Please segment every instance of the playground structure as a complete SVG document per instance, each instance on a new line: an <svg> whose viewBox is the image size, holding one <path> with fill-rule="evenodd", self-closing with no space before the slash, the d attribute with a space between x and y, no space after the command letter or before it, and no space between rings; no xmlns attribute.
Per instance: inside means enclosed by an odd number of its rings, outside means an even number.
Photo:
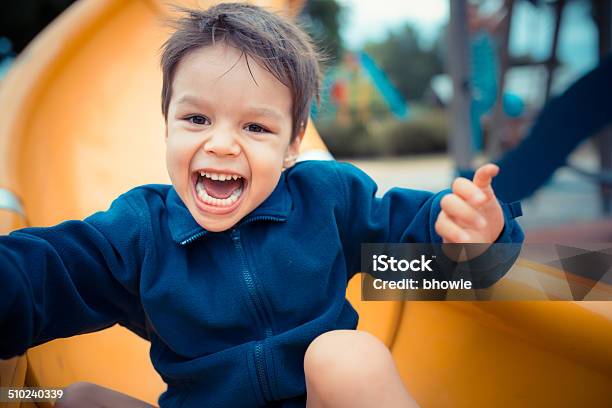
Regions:
<svg viewBox="0 0 612 408"><path fill-rule="evenodd" d="M163 122L158 105L161 83L157 51L168 33L159 20L169 13L162 1L146 0L133 1L111 0L103 2L83 0L74 4L23 52L0 86L0 179L4 208L0 212L0 227L3 233L28 225L52 225L64 219L78 219L107 207L113 198L135 185L168 181L164 166ZM360 329L371 331L390 348L408 389L423 406L539 406L554 403L560 405L609 406L612 379L612 316L608 302L361 302L358 277L350 282L347 295L360 314ZM165 385L150 364L147 342L122 327L114 326L103 331L57 340L32 348L24 356L0 362L0 386L62 387L76 381L92 381L155 404ZM311 124L302 149L305 155L326 149ZM257 2L283 11L295 11L301 3L273 0ZM186 5L206 7L210 1L184 1ZM48 403L35 404L47 408Z"/></svg>
<svg viewBox="0 0 612 408"><path fill-rule="evenodd" d="M326 74L323 89L323 110L326 102L333 107L330 110L335 112L336 120L346 126L351 120L350 109L353 104L360 121L365 123L369 117L372 109L373 100L381 100L390 112L399 120L406 120L409 115L408 104L389 80L384 72L368 54L363 51L345 53L344 61L340 66L329 70Z"/></svg>

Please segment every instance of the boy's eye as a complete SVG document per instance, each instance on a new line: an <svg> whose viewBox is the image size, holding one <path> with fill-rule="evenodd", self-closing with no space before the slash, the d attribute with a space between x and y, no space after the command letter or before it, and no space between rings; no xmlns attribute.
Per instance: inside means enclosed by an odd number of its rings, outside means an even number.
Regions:
<svg viewBox="0 0 612 408"><path fill-rule="evenodd" d="M258 133L268 133L269 131L265 128L259 125L255 124L248 124L246 128L248 131Z"/></svg>
<svg viewBox="0 0 612 408"><path fill-rule="evenodd" d="M209 119L204 116L198 115L194 115L186 118L189 122L194 124L201 125L205 125L210 123Z"/></svg>

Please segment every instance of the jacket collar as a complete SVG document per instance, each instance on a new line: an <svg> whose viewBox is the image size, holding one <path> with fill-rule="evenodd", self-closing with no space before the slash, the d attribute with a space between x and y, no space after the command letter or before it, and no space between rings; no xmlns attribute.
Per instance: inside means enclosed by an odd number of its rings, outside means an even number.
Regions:
<svg viewBox="0 0 612 408"><path fill-rule="evenodd" d="M182 201L173 187L170 189L166 198L166 206L168 213L168 223L170 232L173 240L177 243L182 244L186 244L200 237L211 233L198 224ZM272 221L283 222L287 220L292 206L292 201L291 196L288 190L285 173L283 172L277 185L269 197L258 207L240 221L238 222L237 226L254 221Z"/></svg>

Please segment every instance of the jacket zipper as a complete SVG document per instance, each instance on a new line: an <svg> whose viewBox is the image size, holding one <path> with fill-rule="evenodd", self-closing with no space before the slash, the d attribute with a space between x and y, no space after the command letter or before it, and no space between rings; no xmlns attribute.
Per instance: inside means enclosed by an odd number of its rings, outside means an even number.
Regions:
<svg viewBox="0 0 612 408"><path fill-rule="evenodd" d="M265 339L270 338L273 334L264 303L259 294L256 287L253 276L247 265L243 246L241 240L239 229L233 229L231 235L234 246L239 256L242 268L242 273L243 279L246 285L251 299L255 307L256 315L260 317L264 327L264 335ZM254 351L255 355L255 361L257 376L260 382L266 400L271 400L271 391L265 368L265 359L263 345L261 341L256 342ZM254 221L254 218L246 222Z"/></svg>
<svg viewBox="0 0 612 408"><path fill-rule="evenodd" d="M201 231L187 239L184 240L179 243L182 245L186 245L198 239L207 233L207 231Z"/></svg>
<svg viewBox="0 0 612 408"><path fill-rule="evenodd" d="M259 295L252 275L247 266L246 259L239 232L237 227L255 221L276 221L278 222L285 221L285 217L271 216L265 216L261 215L246 219L231 230L231 236L234 246L238 253L242 266L242 275L249 292L249 295L256 309L256 315L260 317L263 323L264 329L264 338L266 339L272 336L273 334L265 306ZM262 391L266 400L271 400L271 391L265 368L265 357L262 341L257 341L254 348L256 370L258 379L262 387ZM180 242L181 245L186 245L195 241L205 235L207 231L203 230Z"/></svg>
<svg viewBox="0 0 612 408"><path fill-rule="evenodd" d="M247 219L238 225L243 225L255 221L283 221L286 219L282 217L270 216L256 216L252 218ZM180 245L186 245L191 243L195 241L205 235L209 231L203 230L184 240L180 242Z"/></svg>

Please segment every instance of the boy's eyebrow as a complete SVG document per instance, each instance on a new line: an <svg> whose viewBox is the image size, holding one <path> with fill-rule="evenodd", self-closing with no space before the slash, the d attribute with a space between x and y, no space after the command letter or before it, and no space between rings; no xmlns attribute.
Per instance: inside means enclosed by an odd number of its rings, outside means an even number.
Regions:
<svg viewBox="0 0 612 408"><path fill-rule="evenodd" d="M186 103L190 103L196 105L203 103L205 100L196 96L188 95L184 95L177 100L177 104Z"/></svg>
<svg viewBox="0 0 612 408"><path fill-rule="evenodd" d="M283 118L281 114L278 113L274 110L263 107L259 107L255 108L255 107L248 110L248 113L261 116L266 116L278 121L282 121Z"/></svg>

